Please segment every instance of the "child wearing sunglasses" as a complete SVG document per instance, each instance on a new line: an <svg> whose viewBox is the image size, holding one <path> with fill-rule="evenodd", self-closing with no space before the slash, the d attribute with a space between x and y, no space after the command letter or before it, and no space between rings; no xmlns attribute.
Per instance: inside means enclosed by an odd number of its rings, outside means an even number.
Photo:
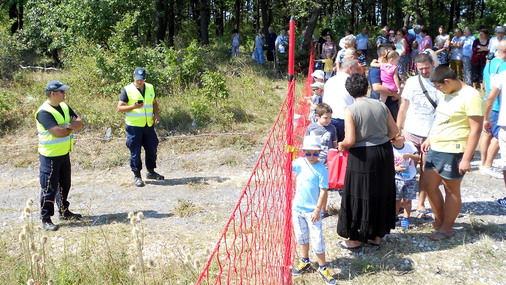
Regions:
<svg viewBox="0 0 506 285"><path fill-rule="evenodd" d="M330 273L327 267L325 256L325 243L323 238L322 225L322 220L320 212L327 199L328 193L328 171L324 164L318 160L321 149L321 139L317 136L311 135L304 138L302 149L305 155L296 159L292 164L292 169L296 175L296 191L292 206L292 220L296 239L300 249L300 258L299 262L292 270L292 275L297 276L309 271L312 267L309 258L309 241L311 241L313 250L317 257L319 266L318 271L321 277L325 280L326 284L336 284L336 281Z"/></svg>

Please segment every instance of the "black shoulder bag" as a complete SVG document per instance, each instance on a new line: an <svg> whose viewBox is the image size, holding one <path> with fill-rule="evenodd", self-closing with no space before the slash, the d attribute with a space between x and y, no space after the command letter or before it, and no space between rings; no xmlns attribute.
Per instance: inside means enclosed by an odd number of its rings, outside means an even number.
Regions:
<svg viewBox="0 0 506 285"><path fill-rule="evenodd" d="M421 87L423 92L427 99L431 104L434 108L435 109L437 108L437 104L435 102L428 94L428 92L425 87L422 81L421 76L420 74L418 77L419 83Z"/></svg>

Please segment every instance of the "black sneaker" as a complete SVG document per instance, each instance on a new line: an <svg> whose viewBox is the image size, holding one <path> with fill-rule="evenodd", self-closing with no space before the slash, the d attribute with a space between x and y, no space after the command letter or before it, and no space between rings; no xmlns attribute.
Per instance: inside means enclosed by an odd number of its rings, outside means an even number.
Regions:
<svg viewBox="0 0 506 285"><path fill-rule="evenodd" d="M67 210L62 214L60 214L60 220L80 220L84 217L80 214L73 213L68 210Z"/></svg>
<svg viewBox="0 0 506 285"><path fill-rule="evenodd" d="M164 180L164 176L159 174L158 173L153 171L154 172L148 172L146 178L149 179L160 180Z"/></svg>
<svg viewBox="0 0 506 285"><path fill-rule="evenodd" d="M59 226L54 224L51 219L50 217L45 217L43 218L42 219L42 225L45 230L50 231L55 231L59 229Z"/></svg>
<svg viewBox="0 0 506 285"><path fill-rule="evenodd" d="M145 185L141 177L135 176L134 179L134 185L137 187L144 187Z"/></svg>

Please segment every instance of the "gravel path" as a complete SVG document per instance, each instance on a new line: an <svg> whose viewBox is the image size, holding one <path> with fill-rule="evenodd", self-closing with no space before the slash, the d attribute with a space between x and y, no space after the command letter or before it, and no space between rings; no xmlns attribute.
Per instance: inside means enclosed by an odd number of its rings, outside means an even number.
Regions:
<svg viewBox="0 0 506 285"><path fill-rule="evenodd" d="M132 174L127 165L101 170L82 170L78 166L73 168L73 184L70 195L71 210L86 215L87 221L83 223L64 223L54 236L79 235L79 228L86 226L91 227L119 223L127 223L127 213L142 211L146 218L144 223L147 233L146 254L165 259L160 249L176 245L189 252L195 249L194 254L203 259L207 256L207 252L217 240L249 176L261 149L258 145L248 152L232 148L197 151L190 153L180 154L167 144L161 143L158 171L168 178L164 181L148 181L143 188L132 187ZM499 206L494 200L504 197L506 193L503 180L483 176L475 169L465 176L462 187L463 207L461 217L457 219L456 227L458 231L456 242L485 243L487 249L493 250L495 245L503 255L505 250L506 208ZM371 254L366 261L373 264L376 257L379 263L392 252L399 251L404 255L392 257L391 262L400 264L416 273L411 276L439 275L438 270L473 275L472 264L461 264L457 260L451 269L438 264L439 254L456 249L455 258L462 254L471 254L464 245L441 246L428 241L423 235L424 221L415 220L415 226L421 228L405 235L398 229L394 230L381 254ZM27 198L32 198L37 202L39 193L38 166L34 163L27 167L18 168L1 164L0 181L0 223L5 234L10 229L18 228L22 223L20 216ZM375 280L353 271L358 260L364 259L339 250L335 245L340 238L335 233L337 217L332 216L324 220L329 259L333 271L343 280L362 283ZM475 222L498 225L493 232L487 234L494 242L488 243L479 239L465 240L469 225ZM199 212L189 217L181 217L175 214L175 210L183 201L192 203ZM463 279L492 284L501 284L504 273L498 269L498 277L493 276L482 279ZM312 284L319 278L315 273L301 279L295 279L295 283ZM330 192L329 204L337 207L341 201L338 192ZM451 278L451 274L440 280L456 284L470 284L474 282L458 282ZM397 266L394 272L405 272L402 266ZM409 252L400 248L409 243ZM373 272L384 272L387 268L382 268ZM433 261L424 262L425 258Z"/></svg>

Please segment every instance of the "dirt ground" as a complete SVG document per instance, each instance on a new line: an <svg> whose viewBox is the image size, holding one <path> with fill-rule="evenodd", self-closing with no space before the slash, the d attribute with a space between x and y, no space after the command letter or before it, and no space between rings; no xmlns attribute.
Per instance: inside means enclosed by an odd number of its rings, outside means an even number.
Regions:
<svg viewBox="0 0 506 285"><path fill-rule="evenodd" d="M168 139L160 144L157 171L166 176L166 181L147 181L144 188L133 187L133 178L126 160L119 166L87 169L74 164L72 188L70 194L71 210L83 214L86 218L85 222L63 222L59 231L50 234L55 238L64 237L78 238L85 227L107 226L117 223L127 223L129 211L143 211L145 218L144 224L147 235L145 251L147 255L160 259L167 258L166 254L190 254L204 260L220 234L250 174L262 147L259 143L246 150L231 146L223 148L206 148L191 152L180 151ZM438 242L429 241L424 235L430 231L430 220L413 219L413 228L404 233L399 229L394 230L386 239L385 245L376 253L367 248L363 252L353 253L340 249L335 245L340 239L335 232L337 215L324 219L328 259L333 273L343 281L353 283L411 282L441 284L504 284L506 263L506 208L500 206L493 200L504 197L506 193L503 180L482 176L476 169L465 176L462 187L463 207L461 217L456 221L457 236L448 241ZM38 201L39 189L37 160L16 168L10 164L0 165L0 222L3 234L22 225L21 212L28 197ZM178 206L187 201L193 206L196 213L188 217L181 217L176 214ZM316 273L294 279L295 284L322 284ZM128 151L121 140L108 142L110 148L123 155ZM330 208L338 208L340 197L338 192L331 191L329 200ZM487 257L481 258L483 252L487 252ZM169 251L176 246L178 251ZM79 143L75 149L79 153ZM7 156L13 153L8 151Z"/></svg>

